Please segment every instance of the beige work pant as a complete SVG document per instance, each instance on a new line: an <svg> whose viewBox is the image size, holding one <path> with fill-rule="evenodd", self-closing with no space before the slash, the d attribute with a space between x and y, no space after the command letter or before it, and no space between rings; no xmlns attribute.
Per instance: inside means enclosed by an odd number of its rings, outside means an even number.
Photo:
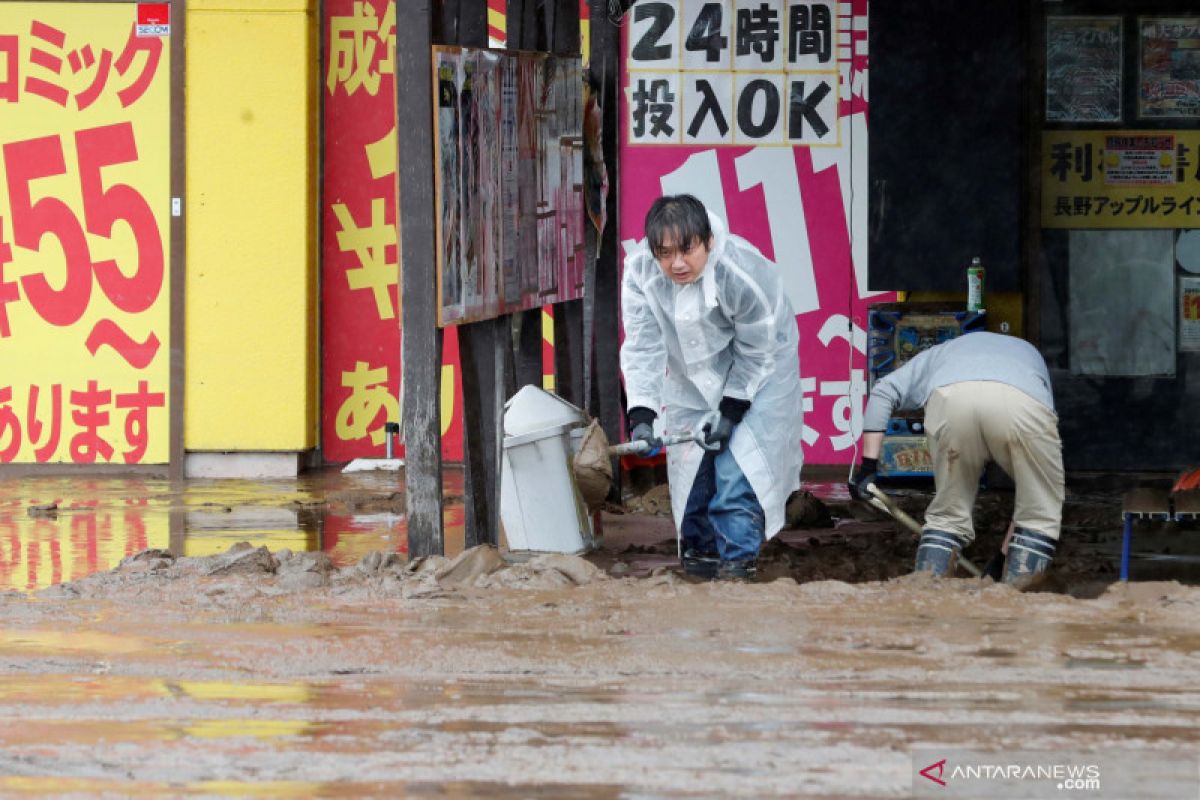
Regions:
<svg viewBox="0 0 1200 800"><path fill-rule="evenodd" d="M1015 481L1014 525L1059 539L1064 495L1064 475L1056 413L1023 392L1004 383L989 381L968 381L941 387L932 393L925 407L925 421L935 473L936 494L926 513L925 528L952 533L969 542L974 538L972 512L983 470L988 460L994 461Z"/></svg>

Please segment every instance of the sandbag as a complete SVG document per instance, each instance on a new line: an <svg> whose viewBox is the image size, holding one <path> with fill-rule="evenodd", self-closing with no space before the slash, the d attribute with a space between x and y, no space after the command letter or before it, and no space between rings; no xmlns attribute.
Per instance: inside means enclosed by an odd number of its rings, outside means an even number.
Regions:
<svg viewBox="0 0 1200 800"><path fill-rule="evenodd" d="M605 433L598 420L593 419L586 429L582 437L579 449L574 458L573 469L575 479L581 495L590 510L595 510L602 506L609 493L612 484L613 476L611 461L608 451L609 444Z"/></svg>

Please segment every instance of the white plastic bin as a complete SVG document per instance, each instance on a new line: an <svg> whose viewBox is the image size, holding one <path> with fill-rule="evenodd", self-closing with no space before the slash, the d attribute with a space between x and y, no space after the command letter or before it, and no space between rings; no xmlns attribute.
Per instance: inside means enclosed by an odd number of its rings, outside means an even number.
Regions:
<svg viewBox="0 0 1200 800"><path fill-rule="evenodd" d="M505 404L500 518L509 550L514 553L584 553L593 547L593 533L590 516L575 484L571 466L572 450L571 431L583 425L585 418L583 411L555 395L528 384Z"/></svg>

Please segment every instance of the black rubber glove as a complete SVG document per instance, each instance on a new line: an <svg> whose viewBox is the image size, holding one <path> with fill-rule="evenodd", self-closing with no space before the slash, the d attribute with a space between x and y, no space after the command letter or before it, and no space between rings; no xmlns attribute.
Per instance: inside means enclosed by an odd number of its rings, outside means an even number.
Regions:
<svg viewBox="0 0 1200 800"><path fill-rule="evenodd" d="M727 447L735 426L740 423L750 406L750 401L729 397L723 397L716 412L710 413L703 422L701 429L704 435L704 448L719 453L724 451Z"/></svg>
<svg viewBox="0 0 1200 800"><path fill-rule="evenodd" d="M652 457L661 452L662 446L661 438L654 436L653 423L657 416L655 412L644 407L634 407L629 410L627 416L630 442L643 441L648 444L648 449L640 455L644 457Z"/></svg>
<svg viewBox="0 0 1200 800"><path fill-rule="evenodd" d="M877 477L878 459L864 457L848 484L849 491L852 498L865 501L870 498L866 491L866 486L875 483Z"/></svg>

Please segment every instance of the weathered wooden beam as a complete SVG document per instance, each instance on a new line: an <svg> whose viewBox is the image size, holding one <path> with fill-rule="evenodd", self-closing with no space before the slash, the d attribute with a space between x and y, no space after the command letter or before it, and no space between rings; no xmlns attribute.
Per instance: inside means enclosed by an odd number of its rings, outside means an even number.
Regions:
<svg viewBox="0 0 1200 800"><path fill-rule="evenodd" d="M400 287L403 327L401 351L402 371L402 419L405 448L406 515L410 557L441 554L444 550L440 408L441 333L436 323L434 156L432 123L433 103L431 54L433 11L431 0L413 0L405 6L404 23L396 27L396 70L397 111L399 119L407 120L398 159L398 212L401 260Z"/></svg>
<svg viewBox="0 0 1200 800"><path fill-rule="evenodd" d="M539 34L537 24L538 12L538 0L509 0L507 9L506 22L507 48L521 50L539 50Z"/></svg>
<svg viewBox="0 0 1200 800"><path fill-rule="evenodd" d="M499 527L500 439L505 378L503 353L498 359L498 348L511 345L501 332L509 327L508 317L459 325L460 360L462 369L464 474L464 538L466 547L497 543ZM455 0L457 18L451 39L449 29L445 43L469 47L487 47L487 0Z"/></svg>
<svg viewBox="0 0 1200 800"><path fill-rule="evenodd" d="M520 318L516 359L516 382L518 388L528 385L542 387L543 375L543 349L542 308L538 307L521 313Z"/></svg>
<svg viewBox="0 0 1200 800"><path fill-rule="evenodd" d="M574 300L554 304L555 368L555 392L571 403L581 407L585 406L583 371L583 351L584 345L582 333L583 311L583 300Z"/></svg>
<svg viewBox="0 0 1200 800"><path fill-rule="evenodd" d="M458 37L454 43L462 46L487 48L489 41L488 37L487 6L486 0L457 0L459 8Z"/></svg>
<svg viewBox="0 0 1200 800"><path fill-rule="evenodd" d="M581 38L579 8L578 0L557 0L547 4L553 12L549 15L548 28L552 33L553 37L549 48L551 52L561 55L569 55L578 54L582 51L580 46Z"/></svg>
<svg viewBox="0 0 1200 800"><path fill-rule="evenodd" d="M565 399L582 408L588 404L584 393L583 370L584 366L583 301L577 300L555 304L554 312L556 392ZM579 7L577 2L570 0L547 1L544 23L547 32L548 50L557 55L577 55L580 51Z"/></svg>
<svg viewBox="0 0 1200 800"><path fill-rule="evenodd" d="M505 337L509 327L508 316L459 326L460 357L464 405L463 410L465 546L471 547L482 544L497 544L499 528L499 493L503 403L505 399L506 379L506 359L511 348Z"/></svg>
<svg viewBox="0 0 1200 800"><path fill-rule="evenodd" d="M602 145L609 178L609 190L606 203L607 221L600 242L595 278L593 312L595 401L592 408L611 442L619 442L624 415L619 372L619 226L617 200L619 189L618 148L618 113L620 40L619 29L607 22L607 0L590 0L590 70L599 84L602 113ZM614 463L614 475L621 475Z"/></svg>

